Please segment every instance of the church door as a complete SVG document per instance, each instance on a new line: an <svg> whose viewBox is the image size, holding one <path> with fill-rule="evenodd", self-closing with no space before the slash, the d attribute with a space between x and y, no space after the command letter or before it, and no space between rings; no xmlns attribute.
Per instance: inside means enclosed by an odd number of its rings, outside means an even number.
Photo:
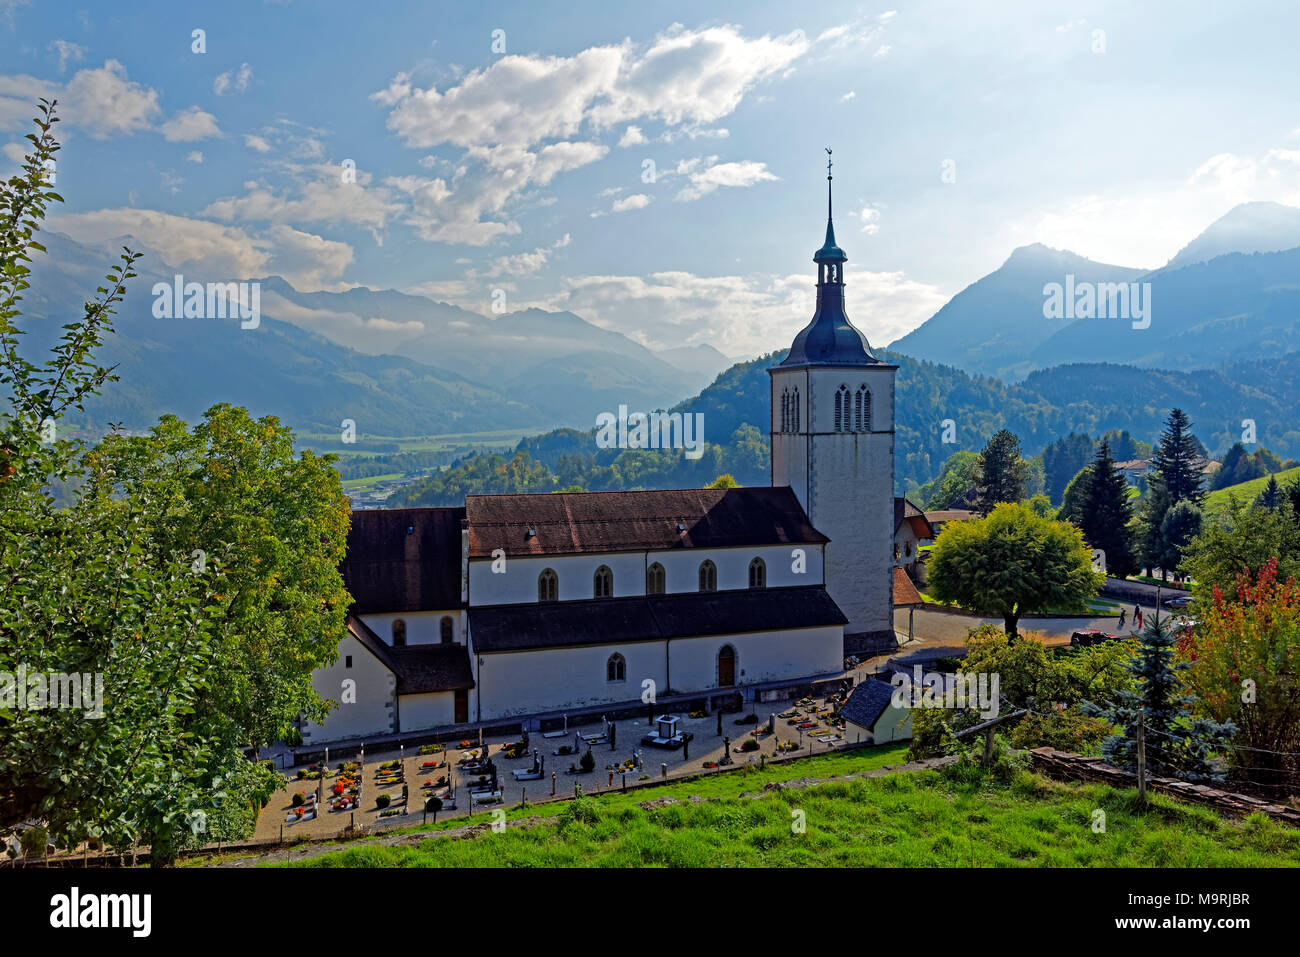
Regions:
<svg viewBox="0 0 1300 957"><path fill-rule="evenodd" d="M718 686L723 687L728 687L735 684L735 650L728 644L722 648L718 655Z"/></svg>

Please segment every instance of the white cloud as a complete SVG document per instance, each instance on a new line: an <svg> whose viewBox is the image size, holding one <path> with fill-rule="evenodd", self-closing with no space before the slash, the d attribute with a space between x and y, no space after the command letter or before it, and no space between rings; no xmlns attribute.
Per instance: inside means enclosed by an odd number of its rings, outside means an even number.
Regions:
<svg viewBox="0 0 1300 957"><path fill-rule="evenodd" d="M39 98L54 99L61 95L59 85L27 75L0 76L0 130L31 129L31 119L37 115Z"/></svg>
<svg viewBox="0 0 1300 957"><path fill-rule="evenodd" d="M550 246L539 247L529 252L497 258L488 269L481 272L471 272L470 276L471 280L479 275L490 278L504 276L519 278L536 273L549 261L555 250L568 246L571 240L570 234L566 233Z"/></svg>
<svg viewBox="0 0 1300 957"><path fill-rule="evenodd" d="M248 63L242 63L237 71L227 71L216 76L213 82L213 92L218 96L223 95L229 90L236 92L243 92L247 90L252 78L252 71Z"/></svg>
<svg viewBox="0 0 1300 957"><path fill-rule="evenodd" d="M879 209L869 205L864 207L854 215L862 222L862 231L870 235L875 235L879 230Z"/></svg>
<svg viewBox="0 0 1300 957"><path fill-rule="evenodd" d="M65 72L68 63L83 60L85 53L85 48L75 43L61 39L57 39L50 44L47 49L57 53L59 61L58 69L60 73Z"/></svg>
<svg viewBox="0 0 1300 957"><path fill-rule="evenodd" d="M21 166L25 158L26 148L31 144L26 144L18 142L11 142L4 145L2 151L4 156L17 166Z"/></svg>
<svg viewBox="0 0 1300 957"><path fill-rule="evenodd" d="M158 128L167 142L191 142L221 135L215 116L195 105L177 113Z"/></svg>
<svg viewBox="0 0 1300 957"><path fill-rule="evenodd" d="M633 125L629 125L620 139L618 145L620 147L626 147L643 144L648 142L640 127Z"/></svg>
<svg viewBox="0 0 1300 957"><path fill-rule="evenodd" d="M202 164L204 160L204 154L200 151L191 151L186 157L186 161L195 164Z"/></svg>
<svg viewBox="0 0 1300 957"><path fill-rule="evenodd" d="M147 248L168 267L193 274L195 281L256 278L272 274L281 275L298 289L309 290L338 287L341 274L353 260L353 249L345 243L332 241L282 225L273 226L265 235L254 235L244 229L153 210L120 208L51 216L50 226L78 241L92 244L128 236L135 241L123 244Z"/></svg>
<svg viewBox="0 0 1300 957"><path fill-rule="evenodd" d="M652 348L709 343L731 355L761 353L788 347L797 332L810 320L815 309L815 278L811 273L787 276L762 275L705 277L680 270L642 276L583 276L567 280L565 290L541 303L546 309L569 310L605 328L614 329ZM927 319L948 300L937 288L907 279L902 273L855 272L846 290L848 313L874 346L895 340Z"/></svg>
<svg viewBox="0 0 1300 957"><path fill-rule="evenodd" d="M856 98L856 91L850 91L840 98L842 102L848 102Z"/></svg>
<svg viewBox="0 0 1300 957"><path fill-rule="evenodd" d="M160 111L157 91L130 80L125 67L119 61L108 59L101 68L79 70L67 85L65 117L69 123L87 131L92 137L100 139L115 135L126 135L149 128Z"/></svg>
<svg viewBox="0 0 1300 957"><path fill-rule="evenodd" d="M676 26L640 50L627 40L618 45L587 48L571 57L504 56L485 69L471 71L444 92L411 87L408 74L398 74L388 88L371 96L375 101L392 108L387 123L409 147L428 148L445 143L467 148L505 146L526 148L548 139L574 138L585 122L600 130L641 118L655 118L673 126L685 123L710 123L731 113L755 84L785 69L809 48L801 34L746 39L731 25L693 31Z"/></svg>
<svg viewBox="0 0 1300 957"><path fill-rule="evenodd" d="M713 163L715 157L711 157L702 164L697 165L698 161L688 161L685 168L679 163L678 171L687 173L691 184L682 189L675 198L679 201L693 201L721 187L748 187L767 180L777 180L776 176L768 171L764 163L752 161Z"/></svg>
<svg viewBox="0 0 1300 957"><path fill-rule="evenodd" d="M246 146L260 153L269 153L272 148L269 142L261 136L253 134L244 134L244 142Z"/></svg>
<svg viewBox="0 0 1300 957"><path fill-rule="evenodd" d="M611 213L619 213L632 210L642 209L648 206L652 202L651 197L645 194L634 194L614 201L611 207Z"/></svg>
<svg viewBox="0 0 1300 957"><path fill-rule="evenodd" d="M246 191L242 196L219 198L203 210L202 215L226 222L267 222L279 224L323 222L335 224L351 224L371 229L376 241L381 240L376 231L384 228L389 218L402 209L389 188L372 185L372 174L364 170L355 170L355 182L343 182L342 166L322 162L294 170L295 180L292 190L276 191L264 183L256 182L245 184Z"/></svg>

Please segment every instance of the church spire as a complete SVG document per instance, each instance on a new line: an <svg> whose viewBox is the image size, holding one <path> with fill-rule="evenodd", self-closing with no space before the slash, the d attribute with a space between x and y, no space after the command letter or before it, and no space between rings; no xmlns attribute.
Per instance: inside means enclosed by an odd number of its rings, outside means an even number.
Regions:
<svg viewBox="0 0 1300 957"><path fill-rule="evenodd" d="M826 281L826 272L825 265L831 263L844 263L848 258L836 243L833 229L832 176L832 152L830 148L826 148L828 159L827 165L828 197L828 217L824 246L814 254L814 262L819 263L819 286ZM842 279L837 268L832 271L831 281L839 281L842 285Z"/></svg>
<svg viewBox="0 0 1300 957"><path fill-rule="evenodd" d="M789 354L781 364L787 367L805 365L841 365L860 366L878 363L865 337L854 327L845 314L843 265L848 258L836 242L833 230L832 164L831 150L827 148L828 209L825 244L813 255L818 268L817 289L817 309L812 321L796 336Z"/></svg>

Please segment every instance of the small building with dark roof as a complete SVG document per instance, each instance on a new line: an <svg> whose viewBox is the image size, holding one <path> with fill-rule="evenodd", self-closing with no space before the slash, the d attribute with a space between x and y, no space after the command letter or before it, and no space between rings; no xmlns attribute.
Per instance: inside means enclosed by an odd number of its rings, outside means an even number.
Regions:
<svg viewBox="0 0 1300 957"><path fill-rule="evenodd" d="M846 741L879 744L911 739L911 709L903 704L904 696L894 694L898 689L891 683L874 677L860 682L854 689L839 713L845 721L845 737Z"/></svg>

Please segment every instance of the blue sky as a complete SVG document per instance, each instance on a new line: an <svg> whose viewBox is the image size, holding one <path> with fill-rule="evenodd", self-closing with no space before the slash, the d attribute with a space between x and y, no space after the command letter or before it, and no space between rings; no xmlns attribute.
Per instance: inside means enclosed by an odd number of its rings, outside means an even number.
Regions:
<svg viewBox="0 0 1300 957"><path fill-rule="evenodd" d="M392 288L422 293L490 315L493 291L503 290L508 308L568 309L656 348L708 342L733 357L785 346L811 313L811 256L824 231L824 146L835 148L837 236L849 255L849 313L875 345L890 343L1024 244L1037 241L1126 266L1158 266L1234 203L1263 198L1300 206L1300 74L1293 67L1299 14L1285 4L1127 3L712 4L231 2L98 4L0 0L0 164L13 168L36 96L57 95L65 108L57 186L68 200L50 225L86 242L131 234L190 279L282 274L301 289ZM340 332L307 312L296 320L371 351L397 346L381 327ZM205 30L206 53L192 53L192 30ZM343 183L342 161L356 163L356 183Z"/></svg>

